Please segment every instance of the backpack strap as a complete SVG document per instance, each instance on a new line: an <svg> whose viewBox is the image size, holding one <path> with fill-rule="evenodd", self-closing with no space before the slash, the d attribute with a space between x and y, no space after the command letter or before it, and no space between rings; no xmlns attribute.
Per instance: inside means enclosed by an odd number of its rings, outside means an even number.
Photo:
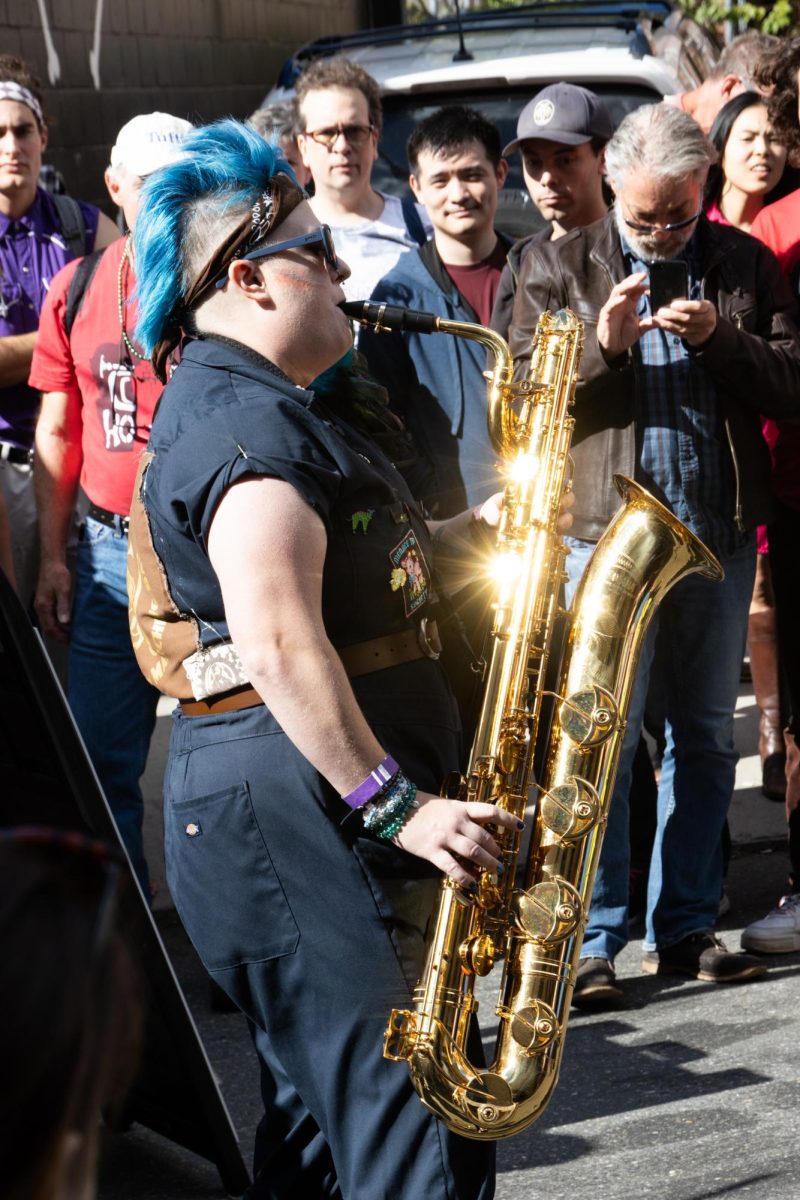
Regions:
<svg viewBox="0 0 800 1200"><path fill-rule="evenodd" d="M51 198L57 210L62 234L73 256L79 257L85 254L87 246L86 228L82 211L77 201L68 195L52 193Z"/></svg>
<svg viewBox="0 0 800 1200"><path fill-rule="evenodd" d="M67 291L64 324L66 334L69 339L76 318L80 310L87 290L94 276L104 251L98 250L80 259Z"/></svg>
<svg viewBox="0 0 800 1200"><path fill-rule="evenodd" d="M402 211L407 231L414 241L420 246L424 245L428 239L426 232L419 213L413 193L407 192L404 196L401 203Z"/></svg>

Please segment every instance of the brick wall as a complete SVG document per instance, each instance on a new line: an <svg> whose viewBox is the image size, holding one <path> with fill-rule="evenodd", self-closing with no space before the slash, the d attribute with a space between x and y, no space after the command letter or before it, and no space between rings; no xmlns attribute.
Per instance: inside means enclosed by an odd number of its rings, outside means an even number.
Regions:
<svg viewBox="0 0 800 1200"><path fill-rule="evenodd" d="M104 0L96 71L101 87L95 87L90 57L94 47L97 0L44 0L45 24L34 0L0 0L1 49L19 55L35 67L44 85L46 108L53 120L45 159L61 171L72 194L110 208L101 177L118 128L137 113L162 110L200 122L226 115L244 117L256 107L273 84L284 61L303 43L324 35L364 28L364 0Z"/></svg>

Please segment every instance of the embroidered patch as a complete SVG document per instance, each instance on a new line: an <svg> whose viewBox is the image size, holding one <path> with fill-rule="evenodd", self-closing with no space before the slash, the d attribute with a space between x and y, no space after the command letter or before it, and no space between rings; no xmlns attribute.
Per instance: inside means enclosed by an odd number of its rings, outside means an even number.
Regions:
<svg viewBox="0 0 800 1200"><path fill-rule="evenodd" d="M550 99L545 99L538 102L534 108L533 117L534 123L538 126L548 125L555 113L555 106Z"/></svg>
<svg viewBox="0 0 800 1200"><path fill-rule="evenodd" d="M410 530L389 554L393 569L390 578L390 585L393 591L402 590L406 616L409 616L429 599L429 572L422 553L413 530Z"/></svg>
<svg viewBox="0 0 800 1200"><path fill-rule="evenodd" d="M374 514L374 509L368 510L359 510L353 513L350 518L353 535L360 527L362 534L366 535L369 524Z"/></svg>

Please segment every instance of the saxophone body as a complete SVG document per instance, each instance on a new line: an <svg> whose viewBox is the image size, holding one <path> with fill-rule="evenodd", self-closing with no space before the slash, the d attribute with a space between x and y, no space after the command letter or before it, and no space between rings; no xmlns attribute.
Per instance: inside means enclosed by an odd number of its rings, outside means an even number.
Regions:
<svg viewBox="0 0 800 1200"><path fill-rule="evenodd" d="M693 571L720 580L723 572L715 558L679 520L635 482L618 476L615 481L624 503L595 549L567 618L567 633L554 696L552 720L545 731L542 710L567 552L556 531L561 499L570 482L571 415L583 338L582 325L569 310L541 315L525 380L513 385L511 355L503 339L482 327L357 301L343 306L349 315L379 328L448 332L485 343L496 355L489 388L488 425L505 481L503 510L497 536L494 617L481 713L466 774L449 783L446 794L496 804L523 819L533 798L533 822L526 862L520 863L521 834L491 830L502 851L504 870L498 877L482 870L475 895L443 879L412 1009L392 1011L383 1044L385 1057L406 1062L419 1097L452 1131L475 1140L496 1140L522 1131L541 1115L557 1082L578 961L641 646L656 605L677 581ZM472 1064L466 1052L477 978L500 971L496 1052L488 1068ZM547 737L542 778L533 782L533 761L540 737Z"/></svg>

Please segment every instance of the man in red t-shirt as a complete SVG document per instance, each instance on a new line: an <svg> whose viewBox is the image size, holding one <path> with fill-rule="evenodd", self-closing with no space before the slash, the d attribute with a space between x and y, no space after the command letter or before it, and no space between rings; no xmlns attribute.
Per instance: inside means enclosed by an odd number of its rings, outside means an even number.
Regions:
<svg viewBox="0 0 800 1200"><path fill-rule="evenodd" d="M98 255L70 263L54 277L42 312L29 383L43 393L36 433L34 480L40 525L41 561L35 605L44 633L69 644L69 703L146 896L149 886L142 842L143 803L139 780L144 770L155 720L158 692L143 680L134 656L128 624L126 575L128 515L139 458L147 442L154 409L162 388L131 336L137 318L131 300L135 285L130 237L119 239ZM192 127L188 122L160 112L135 117L120 130L105 177L110 196L121 209L129 229L134 226L142 179L180 154L180 144ZM74 587L67 563L67 535L80 483L89 501L88 514L79 540Z"/></svg>

